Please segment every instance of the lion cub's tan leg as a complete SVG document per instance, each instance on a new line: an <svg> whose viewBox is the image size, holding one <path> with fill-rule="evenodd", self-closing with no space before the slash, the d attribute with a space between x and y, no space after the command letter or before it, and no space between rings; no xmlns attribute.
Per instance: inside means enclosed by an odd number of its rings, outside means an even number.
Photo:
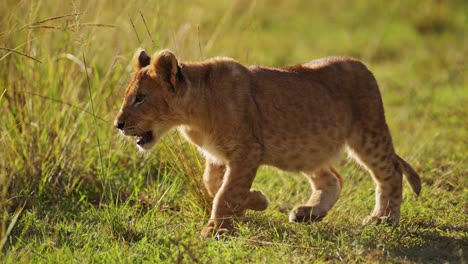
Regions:
<svg viewBox="0 0 468 264"><path fill-rule="evenodd" d="M289 218L290 222L309 222L318 221L325 217L328 212L338 200L342 186L342 180L340 174L332 167L320 169L311 174L305 173L310 183L313 192L310 198L306 204L295 206L293 210L290 213Z"/></svg>
<svg viewBox="0 0 468 264"><path fill-rule="evenodd" d="M214 194L213 205L210 220L202 232L202 237L209 237L215 233L219 233L234 232L232 217L242 217L247 209L251 209L260 211L266 209L269 203L265 195L260 191L250 188L255 177L259 162L255 162L255 158L247 159L243 161L235 161L226 167L207 163L208 168L205 169L205 183L210 190L210 194ZM216 183L222 170L225 170L220 186ZM219 186L219 189L215 188Z"/></svg>
<svg viewBox="0 0 468 264"><path fill-rule="evenodd" d="M349 144L352 149L357 156L359 161L369 170L376 184L376 200L375 207L371 215L364 219L364 224L376 221L385 221L389 220L393 222L398 222L400 217L400 207L402 200L402 170L395 154L391 137L387 127L384 126L377 129L364 131L352 137Z"/></svg>
<svg viewBox="0 0 468 264"><path fill-rule="evenodd" d="M214 198L222 184L224 176L226 172L226 166L208 161L207 160L203 177L205 186L207 189L210 196ZM266 209L269 203L268 199L261 191L251 188L248 201L245 208L258 211L262 211Z"/></svg>

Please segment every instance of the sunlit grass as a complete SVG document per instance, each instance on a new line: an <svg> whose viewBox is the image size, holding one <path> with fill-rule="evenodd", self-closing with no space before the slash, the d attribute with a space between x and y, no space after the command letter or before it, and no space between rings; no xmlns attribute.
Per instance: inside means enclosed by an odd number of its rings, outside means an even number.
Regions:
<svg viewBox="0 0 468 264"><path fill-rule="evenodd" d="M0 260L10 263L27 262L191 262L214 263L237 262L257 262L274 263L326 261L361 262L467 262L468 182L467 166L468 96L467 64L468 57L467 18L468 6L462 1L398 1L388 5L382 2L365 0L353 1L187 1L68 1L58 4L52 1L7 1L0 4ZM263 190L272 202L266 212L250 212L238 224L238 236L221 241L202 241L198 234L208 218L209 202L201 183L203 162L194 148L186 143L175 133L169 133L153 151L143 154L138 152L133 142L123 138L111 127L131 71L131 56L139 46L151 52L164 48L172 49L182 60L197 60L214 56L230 56L243 63L273 66L299 63L329 55L351 55L363 60L376 75L382 92L387 118L398 153L412 164L422 177L424 187L420 197L415 197L405 185L400 226L361 226L361 220L371 211L374 201L372 180L366 172L346 159L337 162L339 170L344 176L344 187L341 199L323 222L312 225L287 224L287 212L295 204L306 200L310 193L306 180L299 176L264 167L259 171L254 187Z"/></svg>

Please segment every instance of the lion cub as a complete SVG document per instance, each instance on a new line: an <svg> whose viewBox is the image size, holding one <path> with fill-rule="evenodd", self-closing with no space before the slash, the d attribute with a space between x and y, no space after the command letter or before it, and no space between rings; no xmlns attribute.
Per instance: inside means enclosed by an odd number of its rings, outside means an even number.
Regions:
<svg viewBox="0 0 468 264"><path fill-rule="evenodd" d="M400 215L400 206L402 199L402 173L406 177L415 194L419 194L421 187L420 178L410 165L395 153L390 133L385 120L383 105L377 83L371 72L359 61L344 57L331 57L289 67L275 68L253 66L247 67L229 58L215 58L200 62L178 62L174 54L166 49L151 57L145 51L139 50L135 56L135 74L126 90L123 105L115 120L115 125L125 135L135 137L137 146L146 150L154 146L165 132L174 127L189 141L197 146L207 159L203 178L207 189L213 200L211 218L201 234L206 237L213 234L234 231L233 218L243 216L247 209L262 211L267 208L269 201L262 192L251 188L259 165L270 165L287 171L303 173L308 179L312 188L312 195L308 201L293 208L288 219L293 222L310 222L322 219L338 200L342 186L342 178L329 162L347 145L354 158L368 169L376 184L376 200L375 209L363 222L387 220L398 222Z"/></svg>

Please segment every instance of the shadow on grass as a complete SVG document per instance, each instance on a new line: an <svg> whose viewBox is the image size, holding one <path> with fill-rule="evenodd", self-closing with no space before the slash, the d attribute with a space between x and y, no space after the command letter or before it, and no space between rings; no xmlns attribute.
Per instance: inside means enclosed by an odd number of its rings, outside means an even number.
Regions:
<svg viewBox="0 0 468 264"><path fill-rule="evenodd" d="M434 232L435 233L420 234L419 237L423 242L418 245L412 245L408 247L394 248L389 250L392 255L403 259L425 263L435 262L438 263L454 263L466 261L467 257L468 240L465 238L458 238L443 236Z"/></svg>
<svg viewBox="0 0 468 264"><path fill-rule="evenodd" d="M401 260L406 260L424 263L456 263L466 261L468 257L467 253L468 243L468 226L455 225L455 226L416 222L409 225L404 224L394 227L377 227L376 232L372 235L371 240L365 243L366 247L372 250L367 255L367 260L390 260L396 257Z"/></svg>
<svg viewBox="0 0 468 264"><path fill-rule="evenodd" d="M418 222L402 223L396 226L382 225L362 226L344 222L339 219L335 221L328 219L320 223L302 224L288 224L286 216L281 214L273 215L264 215L260 213L255 213L249 215L239 223L240 228L250 226L241 233L246 236L255 237L252 241L253 245L268 246L284 245L299 255L311 254L316 258L327 261L359 261L380 262L407 261L425 263L462 263L468 259L468 226L462 225L441 225L434 223Z"/></svg>

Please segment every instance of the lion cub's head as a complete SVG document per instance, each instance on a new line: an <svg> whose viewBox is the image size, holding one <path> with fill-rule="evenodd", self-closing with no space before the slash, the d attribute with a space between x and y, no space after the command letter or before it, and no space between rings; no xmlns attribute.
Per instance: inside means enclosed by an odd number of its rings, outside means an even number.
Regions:
<svg viewBox="0 0 468 264"><path fill-rule="evenodd" d="M134 57L135 73L126 90L122 106L115 119L114 125L126 136L134 136L139 147L146 150L149 149L157 143L162 134L178 123L178 117L175 110L175 103L177 95L184 84L184 79L179 65L173 53L167 50L162 51L151 58L144 50L138 50Z"/></svg>

